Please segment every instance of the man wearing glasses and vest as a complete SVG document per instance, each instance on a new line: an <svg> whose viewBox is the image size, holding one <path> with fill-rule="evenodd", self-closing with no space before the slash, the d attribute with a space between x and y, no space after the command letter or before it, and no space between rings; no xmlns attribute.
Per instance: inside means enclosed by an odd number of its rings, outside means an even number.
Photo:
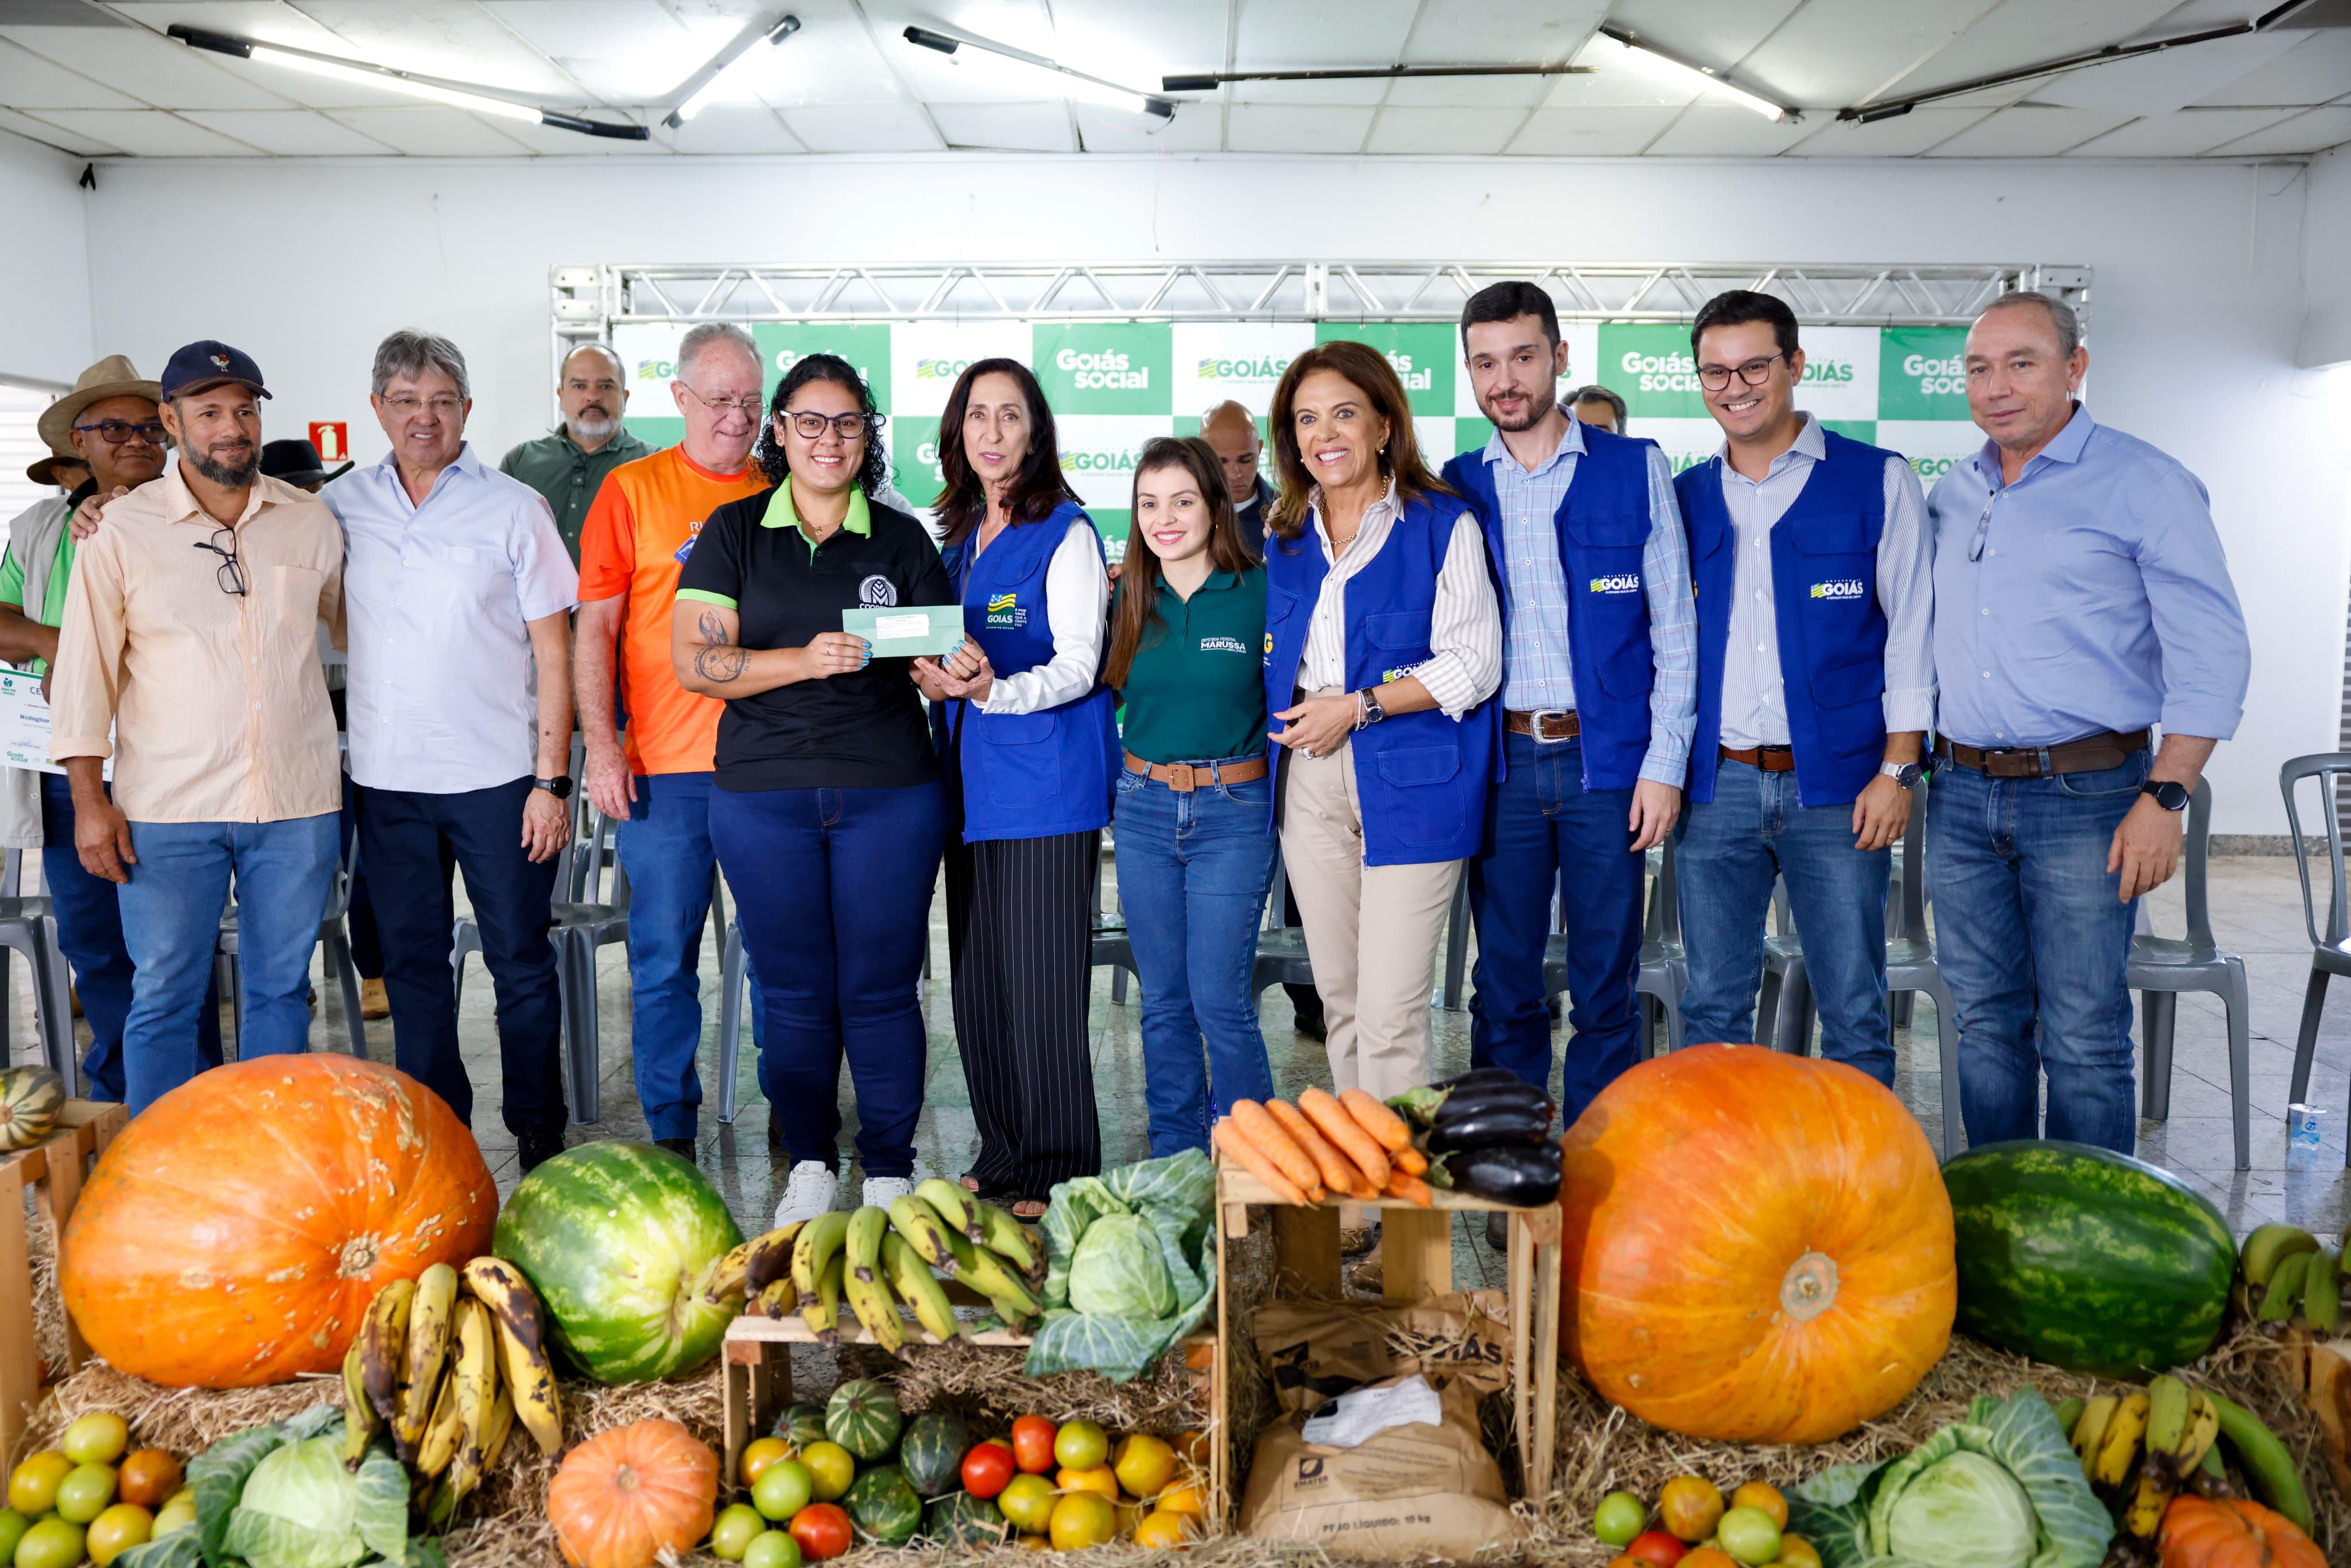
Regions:
<svg viewBox="0 0 2351 1568"><path fill-rule="evenodd" d="M161 422L180 453L171 471L106 506L105 527L78 545L53 663L52 755L70 779L78 854L89 873L117 883L122 934L136 971L123 1044L125 1100L134 1115L201 1070L196 1018L209 984L223 909L235 879L245 998L240 1057L298 1051L307 1047L308 966L337 867L340 779L337 737L313 628L322 619L342 643L341 536L331 513L312 495L259 474L261 371L248 356L225 344L203 340L174 352L160 379ZM107 758L115 761L111 800L101 774Z"/></svg>
<svg viewBox="0 0 2351 1568"><path fill-rule="evenodd" d="M1963 361L1970 414L1990 439L1973 459L1952 466L1928 501L1935 535L1935 662L1940 696L1927 867L1941 969L1955 999L1961 1046L1959 1102L1970 1144L2038 1136L2041 1077L2047 1079L2046 1135L2131 1153L2137 1134L2127 966L2137 898L2171 876L2182 845L2182 812L2210 754L2238 725L2250 675L2250 643L2202 484L2179 463L2146 443L2095 423L2076 398L2089 361L2072 308L2035 292L1998 298L1971 326Z"/></svg>

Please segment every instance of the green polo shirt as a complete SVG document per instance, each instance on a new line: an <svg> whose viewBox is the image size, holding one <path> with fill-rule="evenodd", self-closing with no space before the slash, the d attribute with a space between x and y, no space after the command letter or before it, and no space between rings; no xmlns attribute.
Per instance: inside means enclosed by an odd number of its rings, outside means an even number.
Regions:
<svg viewBox="0 0 2351 1568"><path fill-rule="evenodd" d="M1123 740L1125 748L1152 764L1218 760L1261 754L1268 745L1262 673L1267 577L1261 565L1238 573L1212 572L1187 601L1162 581L1155 622L1146 625L1120 696L1124 705Z"/></svg>
<svg viewBox="0 0 2351 1568"><path fill-rule="evenodd" d="M517 444L499 463L500 471L525 483L547 499L554 514L557 526L575 566L579 563L581 534L586 516L606 475L618 465L650 455L654 449L624 429L592 455L582 451L560 425L548 435Z"/></svg>
<svg viewBox="0 0 2351 1568"><path fill-rule="evenodd" d="M44 602L31 616L38 623L51 627L61 626L76 550L76 542L69 527L61 530L53 567L45 587ZM24 567L11 549L0 556L0 602L22 605L26 577ZM46 661L34 659L27 667L35 674L46 673Z"/></svg>

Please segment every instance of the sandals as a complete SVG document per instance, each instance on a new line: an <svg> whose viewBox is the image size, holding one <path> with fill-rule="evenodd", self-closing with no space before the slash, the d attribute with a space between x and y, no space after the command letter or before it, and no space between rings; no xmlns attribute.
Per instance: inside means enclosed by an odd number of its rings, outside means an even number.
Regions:
<svg viewBox="0 0 2351 1568"><path fill-rule="evenodd" d="M1034 1225L1040 1220L1050 1205L1050 1197L1019 1193L1017 1189L1008 1185L985 1186L974 1173L967 1172L959 1179L959 1185L978 1199L1004 1207L1024 1224Z"/></svg>

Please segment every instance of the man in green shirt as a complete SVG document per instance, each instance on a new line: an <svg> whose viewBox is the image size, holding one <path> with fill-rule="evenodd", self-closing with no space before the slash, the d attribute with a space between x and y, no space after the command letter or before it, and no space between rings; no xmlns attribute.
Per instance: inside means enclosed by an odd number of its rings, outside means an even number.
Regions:
<svg viewBox="0 0 2351 1568"><path fill-rule="evenodd" d="M563 423L545 436L515 445L502 459L498 469L540 493L553 510L559 532L576 567L583 522L606 474L621 465L649 455L653 449L622 428L622 419L628 399L623 369L614 351L600 343L576 347L564 360L558 390Z"/></svg>

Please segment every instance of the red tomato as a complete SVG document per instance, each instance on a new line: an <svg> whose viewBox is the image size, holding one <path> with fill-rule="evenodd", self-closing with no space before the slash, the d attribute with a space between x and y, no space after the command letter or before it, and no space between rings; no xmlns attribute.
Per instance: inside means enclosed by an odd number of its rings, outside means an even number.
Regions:
<svg viewBox="0 0 2351 1568"><path fill-rule="evenodd" d="M1635 1537L1625 1549L1625 1555L1654 1568L1673 1568L1690 1550L1688 1545L1668 1532L1658 1531L1647 1531Z"/></svg>
<svg viewBox="0 0 2351 1568"><path fill-rule="evenodd" d="M848 1512L834 1503L811 1503L793 1516L788 1532L798 1542L805 1557L812 1561L830 1559L842 1555L850 1550L852 1537L852 1523Z"/></svg>
<svg viewBox="0 0 2351 1568"><path fill-rule="evenodd" d="M993 1499L1004 1490L1015 1472L1013 1457L1009 1449L998 1443L980 1443L968 1451L961 1464L960 1478L967 1492L977 1499Z"/></svg>
<svg viewBox="0 0 2351 1568"><path fill-rule="evenodd" d="M1031 1415L1017 1418L1012 1427L1012 1450L1018 1468L1023 1472L1050 1475L1058 1467L1053 1449L1059 1430L1055 1423L1042 1416Z"/></svg>

